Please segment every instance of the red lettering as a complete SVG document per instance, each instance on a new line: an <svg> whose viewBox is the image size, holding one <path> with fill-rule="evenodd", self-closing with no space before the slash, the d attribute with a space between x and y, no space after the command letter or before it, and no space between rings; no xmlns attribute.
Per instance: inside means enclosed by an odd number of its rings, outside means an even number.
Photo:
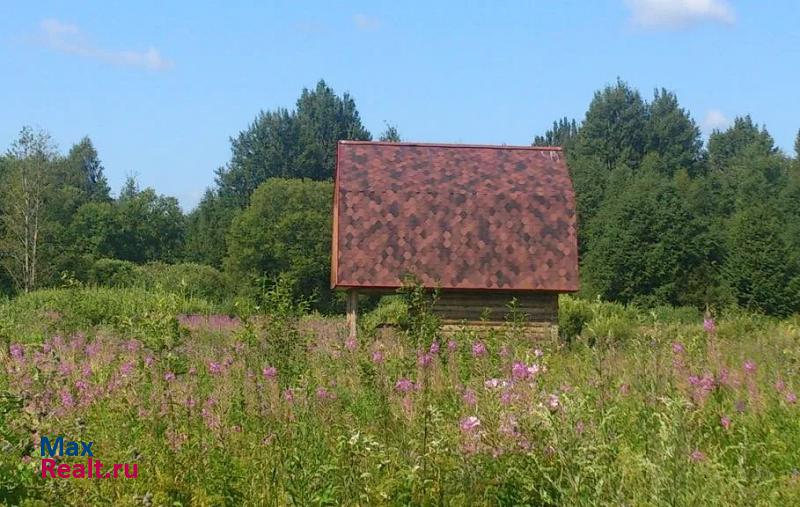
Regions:
<svg viewBox="0 0 800 507"><path fill-rule="evenodd" d="M114 464L113 467L113 477L116 478L118 477L118 470L120 470L124 467L120 464Z"/></svg>
<svg viewBox="0 0 800 507"><path fill-rule="evenodd" d="M69 464L63 463L58 465L57 469L57 473L60 478L68 478L70 477L71 469Z"/></svg>
<svg viewBox="0 0 800 507"><path fill-rule="evenodd" d="M129 465L125 463L124 468L124 472L126 477L129 478L137 478L138 474L138 465L136 464L132 464L133 471L132 474L129 474Z"/></svg>
<svg viewBox="0 0 800 507"><path fill-rule="evenodd" d="M55 478L55 472L54 468L57 462L53 459L48 458L46 459L42 459L42 470L41 474L42 478L46 478L46 474L49 473L51 478Z"/></svg>
<svg viewBox="0 0 800 507"><path fill-rule="evenodd" d="M101 472L102 464L101 460L96 460L94 463L95 468L94 473L95 478L103 478L103 476Z"/></svg>

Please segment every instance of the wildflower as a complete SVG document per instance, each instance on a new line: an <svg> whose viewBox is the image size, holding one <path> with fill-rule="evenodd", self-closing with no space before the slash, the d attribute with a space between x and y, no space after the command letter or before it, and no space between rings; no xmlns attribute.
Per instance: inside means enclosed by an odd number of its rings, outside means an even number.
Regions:
<svg viewBox="0 0 800 507"><path fill-rule="evenodd" d="M715 322L713 318L704 318L703 325L704 330L709 334L714 333L716 329Z"/></svg>
<svg viewBox="0 0 800 507"><path fill-rule="evenodd" d="M275 378L276 378L278 371L277 373L277 368L273 366L269 366L262 369L262 375L266 378L271 380Z"/></svg>
<svg viewBox="0 0 800 507"><path fill-rule="evenodd" d="M538 348L535 348L533 352L535 357L537 357L538 358L543 356L544 354L542 350Z"/></svg>
<svg viewBox="0 0 800 507"><path fill-rule="evenodd" d="M66 390L62 390L60 394L61 402L64 408L72 408L74 405L74 400L72 395L69 391L65 389Z"/></svg>
<svg viewBox="0 0 800 507"><path fill-rule="evenodd" d="M785 398L788 404L795 404L797 401L797 396L794 392L790 391L786 393Z"/></svg>
<svg viewBox="0 0 800 507"><path fill-rule="evenodd" d="M500 433L513 438L518 437L520 434L516 418L512 415L507 415L502 418L502 420L498 430Z"/></svg>
<svg viewBox="0 0 800 507"><path fill-rule="evenodd" d="M402 378L397 381L395 385L395 389L400 392L406 393L414 389L414 383L408 379Z"/></svg>
<svg viewBox="0 0 800 507"><path fill-rule="evenodd" d="M283 396L285 401L289 403L292 403L294 399L294 394L292 389L288 388L283 391Z"/></svg>
<svg viewBox="0 0 800 507"><path fill-rule="evenodd" d="M188 374L193 376L196 375L197 371L195 366L191 366L188 371Z"/></svg>
<svg viewBox="0 0 800 507"><path fill-rule="evenodd" d="M729 430L731 424L731 420L730 417L726 416L722 416L720 420L721 425L725 430Z"/></svg>
<svg viewBox="0 0 800 507"><path fill-rule="evenodd" d="M454 352L458 349L458 345L456 341L452 339L448 341L447 346L449 352Z"/></svg>
<svg viewBox="0 0 800 507"><path fill-rule="evenodd" d="M533 377L537 375L540 371L544 371L544 369L539 366L539 365L535 363L530 366L527 367L527 370L528 376Z"/></svg>
<svg viewBox="0 0 800 507"><path fill-rule="evenodd" d="M349 336L345 342L345 347L351 352L357 349L358 346L357 341L355 337Z"/></svg>
<svg viewBox="0 0 800 507"><path fill-rule="evenodd" d="M470 407L473 407L477 405L477 401L476 392L472 389L467 388L464 392L463 397L462 397L465 404Z"/></svg>
<svg viewBox="0 0 800 507"><path fill-rule="evenodd" d="M21 361L24 356L24 348L19 344L15 343L11 344L9 348L11 357L16 361Z"/></svg>
<svg viewBox="0 0 800 507"><path fill-rule="evenodd" d="M746 373L751 374L755 372L756 370L756 364L752 360L748 360L746 361L745 361L743 366Z"/></svg>
<svg viewBox="0 0 800 507"><path fill-rule="evenodd" d="M372 354L372 360L374 364L382 364L384 361L384 356L381 350L374 350Z"/></svg>
<svg viewBox="0 0 800 507"><path fill-rule="evenodd" d="M466 433L470 433L481 425L481 422L479 418L475 416L464 417L460 422L460 427L462 431Z"/></svg>
<svg viewBox="0 0 800 507"><path fill-rule="evenodd" d="M87 357L92 357L96 355L99 351L101 347L99 343L97 341L93 341L85 346L85 353Z"/></svg>
<svg viewBox="0 0 800 507"><path fill-rule="evenodd" d="M82 371L81 372L84 377L86 377L91 376L92 372L92 368L90 363L86 362L82 367Z"/></svg>
<svg viewBox="0 0 800 507"><path fill-rule="evenodd" d="M429 350L429 354L434 355L438 353L440 349L440 346L437 340L434 340L431 344Z"/></svg>
<svg viewBox="0 0 800 507"><path fill-rule="evenodd" d="M210 373L214 374L218 374L222 372L222 366L220 363L211 361L208 368Z"/></svg>
<svg viewBox="0 0 800 507"><path fill-rule="evenodd" d="M82 392L89 388L89 384L85 381L86 380L80 379L75 382L75 386L77 390Z"/></svg>
<svg viewBox="0 0 800 507"><path fill-rule="evenodd" d="M560 400L557 394L550 394L548 397L547 404L548 408L552 411L554 411L558 409L560 405Z"/></svg>
<svg viewBox="0 0 800 507"><path fill-rule="evenodd" d="M321 400L330 399L335 399L335 394L329 391L325 388L323 387L319 387L316 392L317 398Z"/></svg>
<svg viewBox="0 0 800 507"><path fill-rule="evenodd" d="M619 393L624 396L628 395L630 391L630 386L628 383L624 383L620 385L619 389Z"/></svg>
<svg viewBox="0 0 800 507"><path fill-rule="evenodd" d="M73 368L71 364L65 361L61 361L59 365L59 373L64 376L69 376L72 372Z"/></svg>
<svg viewBox="0 0 800 507"><path fill-rule="evenodd" d="M738 414L739 413L744 413L746 409L746 402L743 400L738 400L735 404L735 408Z"/></svg>
<svg viewBox="0 0 800 507"><path fill-rule="evenodd" d="M509 405L513 403L517 396L507 390L504 390L500 396L500 400L503 405Z"/></svg>
<svg viewBox="0 0 800 507"><path fill-rule="evenodd" d="M175 380L176 376L174 372L170 371L166 371L164 375L164 380L168 382Z"/></svg>
<svg viewBox="0 0 800 507"><path fill-rule="evenodd" d="M502 379L493 378L485 381L484 384L485 388L490 389L494 389L500 387L506 387L508 384L508 382Z"/></svg>
<svg viewBox="0 0 800 507"><path fill-rule="evenodd" d="M510 352L510 350L508 346L504 344L501 348L499 355L504 358L509 356Z"/></svg>
<svg viewBox="0 0 800 507"><path fill-rule="evenodd" d="M695 462L700 462L705 460L706 459L706 455L701 451L697 449L694 449L690 455L690 459Z"/></svg>
<svg viewBox="0 0 800 507"><path fill-rule="evenodd" d="M478 341L473 344L472 349L472 353L474 357L481 357L485 355L487 351L487 349L484 343L480 341Z"/></svg>
<svg viewBox="0 0 800 507"><path fill-rule="evenodd" d="M775 390L778 392L783 392L785 389L785 383L782 379L778 379L775 383Z"/></svg>
<svg viewBox="0 0 800 507"><path fill-rule="evenodd" d="M682 354L686 351L685 350L684 346L679 342L673 342L672 346L672 350L674 354Z"/></svg>
<svg viewBox="0 0 800 507"><path fill-rule="evenodd" d="M154 362L155 358L151 355L147 355L144 359L144 364L146 368L149 368Z"/></svg>
<svg viewBox="0 0 800 507"><path fill-rule="evenodd" d="M135 339L130 339L132 340L127 341L125 347L127 351L133 353L137 351L139 347L140 343Z"/></svg>
<svg viewBox="0 0 800 507"><path fill-rule="evenodd" d="M430 364L432 360L432 356L429 354L425 353L418 356L418 365L422 367L426 367Z"/></svg>
<svg viewBox="0 0 800 507"><path fill-rule="evenodd" d="M512 366L512 377L516 380L525 380L528 376L528 367L524 364L520 362L515 362Z"/></svg>

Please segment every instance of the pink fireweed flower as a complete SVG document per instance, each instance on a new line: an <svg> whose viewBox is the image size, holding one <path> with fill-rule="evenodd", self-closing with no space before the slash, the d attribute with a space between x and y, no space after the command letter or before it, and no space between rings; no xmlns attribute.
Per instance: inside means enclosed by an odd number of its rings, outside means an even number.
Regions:
<svg viewBox="0 0 800 507"><path fill-rule="evenodd" d="M92 357L96 355L100 350L101 349L101 345L97 341L93 341L85 346L85 353L87 357Z"/></svg>
<svg viewBox="0 0 800 507"><path fill-rule="evenodd" d="M292 388L288 388L283 391L283 396L284 400L288 403L292 403L294 399L294 394Z"/></svg>
<svg viewBox="0 0 800 507"><path fill-rule="evenodd" d="M535 348L533 352L535 357L539 358L543 356L544 354L544 353L541 349L537 348Z"/></svg>
<svg viewBox="0 0 800 507"><path fill-rule="evenodd" d="M630 386L628 383L624 383L620 385L619 389L619 393L624 396L628 395L630 391Z"/></svg>
<svg viewBox="0 0 800 507"><path fill-rule="evenodd" d="M155 358L151 355L147 355L144 359L144 364L146 368L147 368L151 367L155 360Z"/></svg>
<svg viewBox="0 0 800 507"><path fill-rule="evenodd" d="M440 350L440 346L437 340L434 340L431 344L429 350L429 354L433 355L437 354Z"/></svg>
<svg viewBox="0 0 800 507"><path fill-rule="evenodd" d="M532 378L542 371L545 371L539 365L535 363L527 367L527 370L528 376Z"/></svg>
<svg viewBox="0 0 800 507"><path fill-rule="evenodd" d="M417 362L419 366L424 367L425 367L429 366L432 360L432 356L427 353L425 353L420 355L419 354Z"/></svg>
<svg viewBox="0 0 800 507"><path fill-rule="evenodd" d="M395 389L400 392L406 393L412 391L414 388L414 384L410 379L402 378L397 381L395 385Z"/></svg>
<svg viewBox="0 0 800 507"><path fill-rule="evenodd" d="M797 396L794 392L790 391L786 393L785 398L788 404L795 404L797 401Z"/></svg>
<svg viewBox="0 0 800 507"><path fill-rule="evenodd" d="M501 348L499 354L501 357L505 358L509 356L510 354L510 350L508 346L504 344Z"/></svg>
<svg viewBox="0 0 800 507"><path fill-rule="evenodd" d="M330 399L334 399L336 398L335 394L323 387L319 387L316 392L317 398L321 400Z"/></svg>
<svg viewBox="0 0 800 507"><path fill-rule="evenodd" d="M484 343L480 341L478 341L473 344L472 349L472 353L474 357L481 357L485 355L487 351L487 349Z"/></svg>
<svg viewBox="0 0 800 507"><path fill-rule="evenodd" d="M782 379L778 379L775 383L775 390L780 393L784 391L786 386L784 381Z"/></svg>
<svg viewBox="0 0 800 507"><path fill-rule="evenodd" d="M508 383L506 380L494 378L490 378L484 382L484 387L488 389L495 389L499 387L507 387Z"/></svg>
<svg viewBox="0 0 800 507"><path fill-rule="evenodd" d="M746 373L751 374L755 372L756 370L756 366L755 362L751 360L747 360L746 362L745 360L743 367Z"/></svg>
<svg viewBox="0 0 800 507"><path fill-rule="evenodd" d="M552 411L554 411L558 409L560 405L560 400L557 394L550 394L548 397L547 404L548 408Z"/></svg>
<svg viewBox="0 0 800 507"><path fill-rule="evenodd" d="M59 373L64 376L67 376L71 374L73 370L73 365L65 361L61 361L59 365Z"/></svg>
<svg viewBox="0 0 800 507"><path fill-rule="evenodd" d="M706 455L701 451L697 449L694 449L690 455L690 459L695 462L700 462L705 460L706 459Z"/></svg>
<svg viewBox="0 0 800 507"><path fill-rule="evenodd" d="M72 395L69 390L64 389L60 393L61 404L65 408L70 408L74 407L74 400Z"/></svg>
<svg viewBox="0 0 800 507"><path fill-rule="evenodd" d="M131 339L126 342L125 348L127 352L133 353L137 351L139 349L140 343L137 339Z"/></svg>
<svg viewBox="0 0 800 507"><path fill-rule="evenodd" d="M465 404L470 407L473 407L477 405L477 398L476 393L473 389L466 388L462 397Z"/></svg>
<svg viewBox="0 0 800 507"><path fill-rule="evenodd" d="M720 420L721 425L725 430L729 430L731 424L731 420L730 417L726 416L722 416Z"/></svg>
<svg viewBox="0 0 800 507"><path fill-rule="evenodd" d="M479 418L475 416L469 416L464 418L460 422L460 428L462 432L466 433L470 433L477 429L482 424Z"/></svg>
<svg viewBox="0 0 800 507"><path fill-rule="evenodd" d="M529 374L527 366L521 362L518 361L513 363L512 368L512 378L516 380L523 380L527 379Z"/></svg>
<svg viewBox="0 0 800 507"><path fill-rule="evenodd" d="M357 341L355 337L348 337L346 341L345 342L345 347L351 352L357 349L358 345Z"/></svg>
<svg viewBox="0 0 800 507"><path fill-rule="evenodd" d="M75 386L77 390L82 392L89 388L89 384L85 381L86 380L80 379L75 382Z"/></svg>
<svg viewBox="0 0 800 507"><path fill-rule="evenodd" d="M672 346L672 350L674 354L682 354L686 351L685 350L684 346L679 342L673 342Z"/></svg>
<svg viewBox="0 0 800 507"><path fill-rule="evenodd" d="M507 406L512 404L519 397L508 390L504 390L501 394L500 396L500 400L502 404Z"/></svg>
<svg viewBox="0 0 800 507"><path fill-rule="evenodd" d="M211 361L208 366L208 369L211 374L218 374L222 372L222 366L220 363Z"/></svg>
<svg viewBox="0 0 800 507"><path fill-rule="evenodd" d="M709 334L714 333L716 329L715 322L713 318L704 318L703 325L704 330Z"/></svg>
<svg viewBox="0 0 800 507"><path fill-rule="evenodd" d="M164 380L168 382L172 381L176 379L176 377L175 373L171 371L167 371L164 375Z"/></svg>
<svg viewBox="0 0 800 507"><path fill-rule="evenodd" d="M11 357L17 362L21 361L24 357L24 350L21 344L14 343L10 345L9 350Z"/></svg>
<svg viewBox="0 0 800 507"><path fill-rule="evenodd" d="M374 350L372 354L372 360L374 364L382 364L384 361L384 356L381 350Z"/></svg>
<svg viewBox="0 0 800 507"><path fill-rule="evenodd" d="M271 380L276 378L277 376L277 368L273 366L268 366L270 367L264 367L262 370L262 374L264 378L269 379Z"/></svg>
<svg viewBox="0 0 800 507"><path fill-rule="evenodd" d="M449 352L454 352L458 349L458 345L456 341L452 339L448 341L447 346Z"/></svg>
<svg viewBox="0 0 800 507"><path fill-rule="evenodd" d="M195 366L193 366L189 368L188 373L190 375L196 375L197 371Z"/></svg>
<svg viewBox="0 0 800 507"><path fill-rule="evenodd" d="M88 363L84 363L82 367L81 372L84 377L87 377L92 375L92 369L91 364L87 362Z"/></svg>

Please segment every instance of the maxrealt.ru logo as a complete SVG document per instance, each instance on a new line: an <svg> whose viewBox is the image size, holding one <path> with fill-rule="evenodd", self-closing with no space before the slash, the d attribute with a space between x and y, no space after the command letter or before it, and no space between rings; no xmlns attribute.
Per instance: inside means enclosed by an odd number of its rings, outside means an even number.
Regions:
<svg viewBox="0 0 800 507"><path fill-rule="evenodd" d="M64 436L58 436L51 441L48 437L42 437L40 443L40 451L42 458L41 478L60 478L64 479L71 478L105 479L122 477L127 478L138 478L138 464L103 464L100 460L94 459L93 442L75 441L65 441ZM87 462L57 462L64 457L86 457Z"/></svg>

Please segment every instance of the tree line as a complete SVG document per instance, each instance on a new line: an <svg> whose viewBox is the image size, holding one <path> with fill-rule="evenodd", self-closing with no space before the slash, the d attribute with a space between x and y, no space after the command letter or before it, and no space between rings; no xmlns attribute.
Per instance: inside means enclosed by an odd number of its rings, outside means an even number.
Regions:
<svg viewBox="0 0 800 507"><path fill-rule="evenodd" d="M255 297L279 277L299 296L312 298L315 308L327 312L340 310L342 302L329 290L332 181L337 140L373 140L361 121L354 99L347 93L338 95L322 80L313 89L303 89L293 109L280 108L259 113L250 125L230 140L232 156L194 210L184 214L174 197L164 196L129 179L116 197L112 197L100 159L88 136L61 155L45 132L25 128L0 161L0 290L10 295L71 281L105 284L116 283L136 265L193 263L204 268L181 270L227 279L241 296ZM737 118L729 128L713 132L705 145L697 125L672 92L657 89L650 101L621 80L596 92L582 121L562 117L549 130L533 139L533 145L563 145L576 189L583 295L649 307L662 304L719 307L737 305L769 314L786 315L800 309L800 133L794 159L778 150L769 132L747 116ZM397 129L388 124L380 140L400 141Z"/></svg>

